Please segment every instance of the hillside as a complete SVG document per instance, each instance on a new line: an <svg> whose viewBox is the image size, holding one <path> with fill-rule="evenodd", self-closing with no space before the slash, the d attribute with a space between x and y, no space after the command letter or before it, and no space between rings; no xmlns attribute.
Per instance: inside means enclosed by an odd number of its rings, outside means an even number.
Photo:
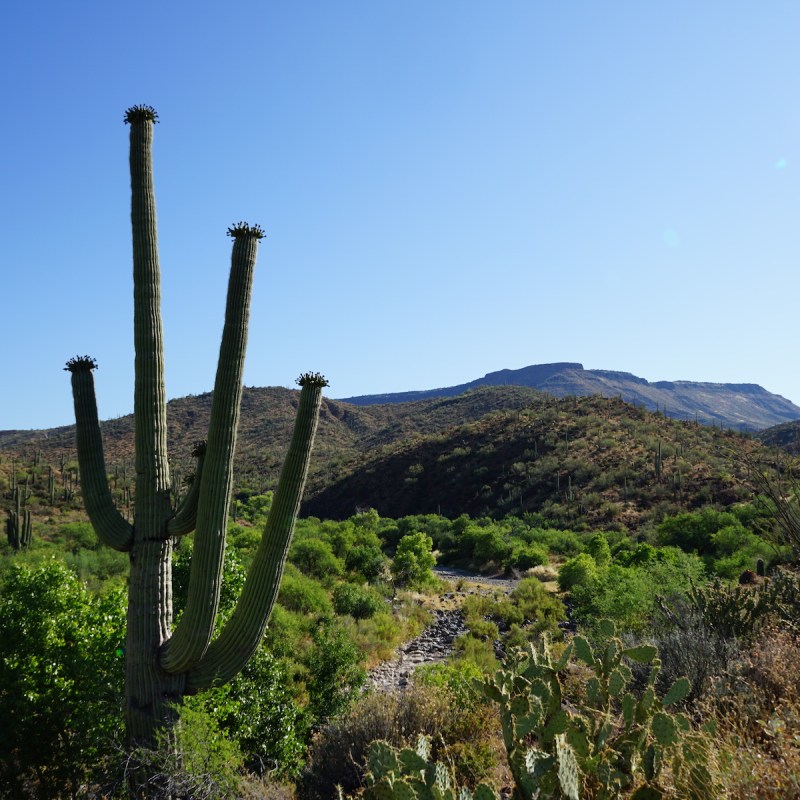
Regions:
<svg viewBox="0 0 800 800"><path fill-rule="evenodd" d="M512 385L536 388L558 397L599 395L610 398L618 397L627 402L643 406L654 411L666 409L669 416L679 419L696 420L704 424L715 424L743 431L755 431L792 420L800 419L800 408L791 402L754 384L724 384L684 381L667 381L651 382L626 372L584 369L580 363L563 362L550 364L534 365L515 370L506 369L490 373L481 378L460 385L424 391L346 397L343 402L364 406L389 403L401 403L437 397L452 397L477 387L488 386Z"/></svg>
<svg viewBox="0 0 800 800"><path fill-rule="evenodd" d="M361 507L375 507L382 516L400 516L412 513L440 513L445 516L500 516L506 513L536 513L544 524L558 526L637 529L649 520L713 502L723 506L751 497L753 488L730 457L735 451L761 452L762 446L755 440L730 431L667 418L616 400L594 397L557 399L540 396L524 409L499 411L434 435L423 436L372 452L351 472L308 499L303 512L326 518L345 518Z"/></svg>
<svg viewBox="0 0 800 800"><path fill-rule="evenodd" d="M462 423L479 419L493 410L523 408L540 393L514 386L472 392L459 398L436 399L419 403L363 408L325 398L320 411L320 421L309 478L309 491L313 492L344 474L347 465L365 452L419 435L432 434ZM236 487L262 492L274 487L291 435L299 392L283 388L244 388L234 468ZM168 404L168 445L173 473L184 476L193 470L191 452L196 442L206 437L211 407L211 393L172 400ZM75 436L74 425L54 429L27 431L0 431L0 456L15 457L22 464L36 459L43 465L61 466L75 462ZM109 472L124 468L132 474L134 431L133 414L101 422L106 464Z"/></svg>
<svg viewBox="0 0 800 800"><path fill-rule="evenodd" d="M543 524L636 529L654 517L711 502L725 505L750 496L751 488L729 463L730 450L763 448L758 441L721 429L673 419L615 400L596 396L559 399L526 387L482 387L456 397L435 398L412 403L360 406L325 399L302 513L327 518L345 518L364 507L374 507L384 516L437 512L450 517L465 513L498 517L510 512L540 514ZM245 389L233 480L238 493L262 493L274 487L291 433L298 393L285 388ZM44 431L0 432L0 489L8 506L12 470L19 485L29 478L35 494L45 492L52 467L59 497L74 505L79 501L73 427ZM193 468L190 450L207 429L212 396L208 394L171 401L168 408L170 461L177 491ZM107 467L119 503L127 503L133 475L133 417L128 416L102 423Z"/></svg>
<svg viewBox="0 0 800 800"><path fill-rule="evenodd" d="M758 437L765 445L779 448L784 451L793 455L800 455L800 420L781 424L759 432Z"/></svg>

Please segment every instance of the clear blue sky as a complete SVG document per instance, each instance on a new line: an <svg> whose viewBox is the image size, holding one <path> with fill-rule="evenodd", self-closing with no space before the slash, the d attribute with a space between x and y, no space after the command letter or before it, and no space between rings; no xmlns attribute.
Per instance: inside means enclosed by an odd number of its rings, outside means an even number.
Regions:
<svg viewBox="0 0 800 800"><path fill-rule="evenodd" d="M800 270L800 2L733 0L642 0L319 2L34 2L8 2L0 13L0 61L6 117L0 133L0 267L2 271L0 429L52 427L74 419L65 359L80 353L96 357L99 412L105 419L132 411L133 353L126 106L145 102L160 112L154 147L163 280L167 390L170 398L212 389L223 314L229 255L228 225L243 218L268 230L259 254L245 384L290 386L301 371L320 370L330 378L332 398L458 384L497 369L564 360L635 373L648 379L757 383L800 404L796 325Z"/></svg>

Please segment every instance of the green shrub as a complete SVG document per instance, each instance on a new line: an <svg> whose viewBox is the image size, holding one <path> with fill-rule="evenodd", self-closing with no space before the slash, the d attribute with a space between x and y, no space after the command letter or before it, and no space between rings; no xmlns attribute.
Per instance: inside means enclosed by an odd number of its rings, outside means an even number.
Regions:
<svg viewBox="0 0 800 800"><path fill-rule="evenodd" d="M549 552L560 555L569 556L573 556L578 554L584 550L577 534L572 531L565 530L543 529L532 529L530 536L530 542L539 543L545 546Z"/></svg>
<svg viewBox="0 0 800 800"><path fill-rule="evenodd" d="M256 774L293 775L302 767L308 725L306 717L290 693L287 676L273 655L262 645L244 668L231 682L192 698L188 703L205 710L216 722L223 733L238 747L247 768Z"/></svg>
<svg viewBox="0 0 800 800"><path fill-rule="evenodd" d="M65 548L74 552L80 549L96 549L100 545L96 534L90 523L86 522L74 522L65 524L59 527L56 536L56 540L62 543Z"/></svg>
<svg viewBox="0 0 800 800"><path fill-rule="evenodd" d="M598 574L597 564L591 555L585 553L581 553L569 559L560 567L558 574L559 587L561 591L568 591L578 586L585 587L592 585L597 578Z"/></svg>
<svg viewBox="0 0 800 800"><path fill-rule="evenodd" d="M611 551L609 543L606 537L599 533L591 537L587 546L587 551L594 559L598 566L602 568L608 566L611 561Z"/></svg>
<svg viewBox="0 0 800 800"><path fill-rule="evenodd" d="M573 585L570 592L574 616L590 627L599 619L606 618L614 621L624 631L640 631L647 625L655 607L658 597L673 598L685 596L691 587L691 581L703 580L704 572L702 559L672 548L663 548L656 559L641 566L624 567L614 562L607 570L598 571L589 583L579 582Z"/></svg>
<svg viewBox="0 0 800 800"><path fill-rule="evenodd" d="M348 571L357 573L362 576L368 581L373 581L384 574L388 562L379 543L367 543L354 545L346 555L345 564Z"/></svg>
<svg viewBox="0 0 800 800"><path fill-rule="evenodd" d="M519 610L526 623L529 634L537 635L549 630L553 631L557 630L558 623L566 618L566 611L560 599L546 589L537 578L527 578L520 581L511 593L510 600Z"/></svg>
<svg viewBox="0 0 800 800"><path fill-rule="evenodd" d="M271 652L277 657L287 659L294 659L301 658L308 646L306 643L314 623L314 619L299 613L291 611L283 607L279 602L273 608L265 636L265 642Z"/></svg>
<svg viewBox="0 0 800 800"><path fill-rule="evenodd" d="M372 589L347 583L341 583L334 589L333 598L333 607L336 613L342 615L348 614L356 619L367 619L373 616L381 610L386 608L386 603L382 597Z"/></svg>
<svg viewBox="0 0 800 800"><path fill-rule="evenodd" d="M411 586L424 584L433 578L432 569L436 562L435 557L432 552L432 537L420 532L405 535L398 543L391 569L394 580L400 586Z"/></svg>
<svg viewBox="0 0 800 800"><path fill-rule="evenodd" d="M307 764L298 783L299 800L332 800L337 797L337 785L347 796L363 785L367 750L372 741L385 740L398 748L415 741L419 734L431 735L434 755L455 767L456 779L471 786L490 775L498 761L485 732L497 727L496 712L470 684L476 668L440 665L447 675L436 672L430 683L422 678L404 692L397 694L371 693L360 698L346 715L323 727L312 743ZM469 702L457 702L458 692L468 693Z"/></svg>
<svg viewBox="0 0 800 800"><path fill-rule="evenodd" d="M308 576L312 576L320 579L332 576L340 576L344 570L344 565L342 560L334 555L332 547L327 541L317 538L307 538L294 541L290 550L289 559L301 572Z"/></svg>
<svg viewBox="0 0 800 800"><path fill-rule="evenodd" d="M453 644L455 661L459 662L466 661L473 663L484 672L490 672L496 669L498 664L492 641L480 639L464 634L455 638Z"/></svg>
<svg viewBox="0 0 800 800"><path fill-rule="evenodd" d="M475 532L473 538L474 544L471 557L472 563L475 568L481 570L491 566L499 568L505 565L510 558L513 550L511 543L507 540L501 532L495 529L483 529Z"/></svg>
<svg viewBox="0 0 800 800"><path fill-rule="evenodd" d="M125 759L121 759L122 771L114 780L119 789L111 797L145 797L151 800L171 800L175 798L191 798L195 800L224 800L240 796L242 759L236 745L221 734L215 718L192 701L181 707L181 725L176 728L175 740L152 750L137 748ZM107 792L103 791L102 797L110 797Z"/></svg>
<svg viewBox="0 0 800 800"><path fill-rule="evenodd" d="M0 781L11 798L25 796L24 785L37 785L40 797L72 796L74 788L85 784L92 769L114 755L114 741L122 738L123 643L125 639L126 601L121 591L99 596L89 592L68 568L54 559L34 568L16 564L4 577L0 605Z"/></svg>
<svg viewBox="0 0 800 800"><path fill-rule="evenodd" d="M547 564L549 560L547 551L541 544L531 544L515 543L512 553L508 560L508 565L513 568L523 571L538 566Z"/></svg>
<svg viewBox="0 0 800 800"><path fill-rule="evenodd" d="M313 646L306 659L306 664L309 676L307 687L309 699L308 710L312 720L316 723L330 720L343 713L357 696L360 689L366 679L366 673L360 665L360 653L343 628L329 620L323 620L315 629L313 635Z"/></svg>
<svg viewBox="0 0 800 800"><path fill-rule="evenodd" d="M331 614L333 610L329 595L322 585L312 579L298 573L296 569L287 568L283 577L278 598L278 602L289 610L305 614Z"/></svg>

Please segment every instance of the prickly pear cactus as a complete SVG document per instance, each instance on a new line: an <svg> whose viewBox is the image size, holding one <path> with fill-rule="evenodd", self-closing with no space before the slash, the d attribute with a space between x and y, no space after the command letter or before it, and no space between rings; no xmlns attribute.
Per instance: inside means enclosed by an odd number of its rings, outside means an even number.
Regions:
<svg viewBox="0 0 800 800"><path fill-rule="evenodd" d="M374 741L370 746L367 758L367 788L363 796L369 800L498 800L498 794L484 784L479 784L474 793L465 787L458 788L449 769L440 762L433 763L430 759L430 741L426 736L419 736L415 749L405 748L398 751L385 741Z"/></svg>
<svg viewBox="0 0 800 800"><path fill-rule="evenodd" d="M707 735L694 731L687 716L670 710L688 696L691 686L687 678L679 678L661 699L656 692L656 681L660 668L657 649L650 644L624 648L613 624L605 620L599 625L604 641L594 648L586 638L576 635L557 660L553 660L547 638L509 661L509 665L481 684L484 695L498 704L508 760L515 783L515 798L549 800L590 798L612 800L630 792L638 800L663 797L663 788L660 781L665 764L670 766L671 779L683 798L715 798L719 792L710 766L711 750ZM571 662L588 669L584 696L570 704L570 710L562 706L562 688L560 675ZM630 688L633 678L630 661L650 666L648 683L637 695Z"/></svg>
<svg viewBox="0 0 800 800"><path fill-rule="evenodd" d="M552 660L548 639L545 635L537 645L530 645L528 650L513 657L505 668L497 671L493 678L487 678L479 685L485 696L499 705L503 736L509 764L515 783L517 796L526 800L556 798L579 800L581 788L580 772L574 748L565 736L571 725L570 715L562 706L562 692L558 674L566 667L572 651L572 644L568 645L558 660ZM531 739L535 740L538 746L530 746Z"/></svg>

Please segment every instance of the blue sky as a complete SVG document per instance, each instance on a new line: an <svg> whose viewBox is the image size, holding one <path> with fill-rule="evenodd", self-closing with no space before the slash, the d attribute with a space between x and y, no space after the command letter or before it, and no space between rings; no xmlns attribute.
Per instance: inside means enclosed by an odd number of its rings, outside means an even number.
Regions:
<svg viewBox="0 0 800 800"><path fill-rule="evenodd" d="M99 412L105 419L132 411L133 353L126 107L140 102L155 106L160 116L154 148L163 286L167 392L172 397L211 390L221 331L230 247L227 225L244 218L267 229L257 268L245 384L289 386L302 371L320 370L330 378L330 397L430 388L468 381L494 370L564 360L634 373L646 379L757 383L800 404L800 375L794 359L800 258L800 4L793 2L589 0L564 2L421 2L236 2L56 2L7 3L0 15L0 56L7 116L0 133L0 262L3 304L0 326L6 368L0 396L0 429L52 427L73 420L66 358L85 353L96 357Z"/></svg>

